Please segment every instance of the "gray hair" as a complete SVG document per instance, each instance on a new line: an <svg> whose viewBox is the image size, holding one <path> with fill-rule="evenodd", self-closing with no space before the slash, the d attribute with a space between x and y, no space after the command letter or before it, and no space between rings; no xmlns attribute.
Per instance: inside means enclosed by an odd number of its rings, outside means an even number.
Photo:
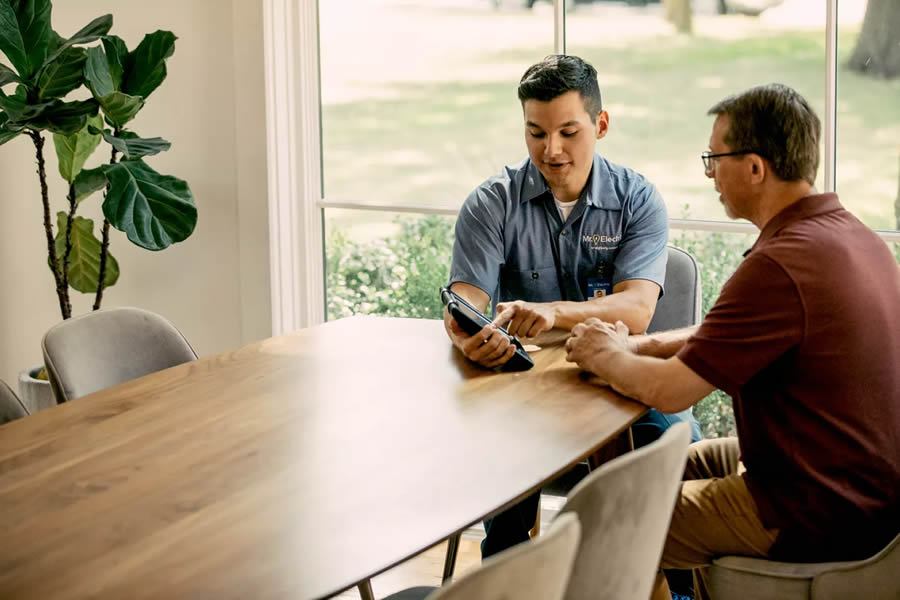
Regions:
<svg viewBox="0 0 900 600"><path fill-rule="evenodd" d="M732 151L748 151L759 155L768 161L773 172L783 181L795 181L804 180L814 185L819 161L819 143L821 127L819 119L807 101L793 89L782 84L771 84L752 88L742 93L730 96L716 104L708 111L708 115L727 115L731 121L724 140Z"/></svg>

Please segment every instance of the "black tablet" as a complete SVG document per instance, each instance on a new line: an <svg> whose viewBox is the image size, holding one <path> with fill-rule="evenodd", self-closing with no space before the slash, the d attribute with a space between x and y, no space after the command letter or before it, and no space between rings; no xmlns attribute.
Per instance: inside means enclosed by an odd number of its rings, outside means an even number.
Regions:
<svg viewBox="0 0 900 600"><path fill-rule="evenodd" d="M445 287L441 287L440 292L442 301L450 314L467 334L474 335L480 331L492 321L461 297ZM500 368L507 371L520 371L527 370L533 367L534 363L517 338L511 335L504 328L498 328L501 333L505 334L516 347L516 352L508 362Z"/></svg>

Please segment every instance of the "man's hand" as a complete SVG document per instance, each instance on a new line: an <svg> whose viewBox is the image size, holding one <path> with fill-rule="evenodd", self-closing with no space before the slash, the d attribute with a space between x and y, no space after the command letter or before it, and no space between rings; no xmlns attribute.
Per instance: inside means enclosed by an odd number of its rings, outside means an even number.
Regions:
<svg viewBox="0 0 900 600"><path fill-rule="evenodd" d="M549 304L529 302L518 300L510 303L502 303L497 305L497 315L493 321L493 325L503 327L506 322L510 324L505 327L510 334L520 337L534 337L553 328L556 321L556 312Z"/></svg>
<svg viewBox="0 0 900 600"><path fill-rule="evenodd" d="M487 325L474 335L469 336L451 316L450 318L448 332L453 343L468 359L485 367L490 368L501 366L510 360L516 351L516 347L510 343L509 338L498 330L493 324Z"/></svg>
<svg viewBox="0 0 900 600"><path fill-rule="evenodd" d="M621 321L617 321L615 325L593 318L575 326L572 330L572 335L566 342L567 356L567 361L577 363L581 368L598 376L602 379L607 380L606 373L610 355L619 352L626 352L630 353L634 351L633 343L629 339L629 331L626 325Z"/></svg>

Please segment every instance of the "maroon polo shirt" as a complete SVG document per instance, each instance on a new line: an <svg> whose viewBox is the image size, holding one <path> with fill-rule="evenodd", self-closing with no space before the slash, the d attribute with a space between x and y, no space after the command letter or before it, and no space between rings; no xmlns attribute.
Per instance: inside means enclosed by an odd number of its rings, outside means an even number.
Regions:
<svg viewBox="0 0 900 600"><path fill-rule="evenodd" d="M849 560L872 555L900 531L900 267L884 242L843 207L835 194L810 195L783 210L767 223L698 330L677 356L701 377L732 396L746 482L766 527L782 529L771 552L773 557L794 561Z"/></svg>

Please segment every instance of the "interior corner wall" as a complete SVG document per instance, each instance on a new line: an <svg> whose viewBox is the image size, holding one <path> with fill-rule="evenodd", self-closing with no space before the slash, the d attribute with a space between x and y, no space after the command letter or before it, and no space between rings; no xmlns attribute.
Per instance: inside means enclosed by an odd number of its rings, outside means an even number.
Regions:
<svg viewBox="0 0 900 600"><path fill-rule="evenodd" d="M240 254L241 339L245 343L269 337L272 333L272 324L267 173L266 115L264 61L264 33L262 0L233 0L235 120L236 139L238 227Z"/></svg>
<svg viewBox="0 0 900 600"><path fill-rule="evenodd" d="M55 0L51 24L65 38L105 12L114 15L113 31L133 49L146 33L164 28L178 35L175 52L168 62L168 76L129 127L144 137L162 136L173 143L169 151L146 160L160 172L175 175L189 182L198 207L199 220L192 237L161 252L150 252L132 245L121 232L112 230L110 250L119 262L121 275L117 284L104 291L103 307L138 306L165 316L182 331L201 356L219 352L270 334L270 318L266 184L262 25L260 0L155 0ZM33 145L28 137L22 136L0 147L0 276L4 285L0 298L0 376L14 387L18 371L41 362L40 340L44 332L61 318L48 263ZM63 210L65 190L58 173L52 139L45 145L52 211ZM102 219L100 193L79 207L79 214L94 219L97 236ZM74 315L89 312L94 297L72 291ZM95 166L106 158L99 149L86 166Z"/></svg>

